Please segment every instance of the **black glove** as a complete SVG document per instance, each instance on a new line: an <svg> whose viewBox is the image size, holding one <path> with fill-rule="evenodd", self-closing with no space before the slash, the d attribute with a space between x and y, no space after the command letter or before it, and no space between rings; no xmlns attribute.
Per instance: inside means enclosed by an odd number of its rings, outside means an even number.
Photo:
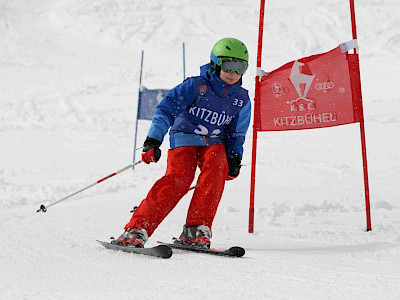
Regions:
<svg viewBox="0 0 400 300"><path fill-rule="evenodd" d="M161 156L161 151L159 148L161 144L161 142L156 139L148 137L147 137L143 145L142 161L147 164L151 162L158 162Z"/></svg>
<svg viewBox="0 0 400 300"><path fill-rule="evenodd" d="M227 159L229 170L229 172L226 178L226 180L232 180L236 178L239 175L241 166L241 160L240 156L236 154L232 157L230 157Z"/></svg>

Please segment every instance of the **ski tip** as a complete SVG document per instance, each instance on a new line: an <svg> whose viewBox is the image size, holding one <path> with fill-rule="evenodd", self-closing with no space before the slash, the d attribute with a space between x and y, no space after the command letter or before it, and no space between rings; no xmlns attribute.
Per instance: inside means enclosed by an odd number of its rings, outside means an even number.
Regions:
<svg viewBox="0 0 400 300"><path fill-rule="evenodd" d="M99 240L96 240L96 242L97 242L103 246L103 247L108 248L108 245L111 243Z"/></svg>
<svg viewBox="0 0 400 300"><path fill-rule="evenodd" d="M241 247L231 247L229 250L229 251L233 256L240 257L244 256L245 252L245 249Z"/></svg>
<svg viewBox="0 0 400 300"><path fill-rule="evenodd" d="M173 250L169 246L161 244L161 245L156 246L156 248L158 248L163 254L162 258L170 258L172 256L173 252Z"/></svg>

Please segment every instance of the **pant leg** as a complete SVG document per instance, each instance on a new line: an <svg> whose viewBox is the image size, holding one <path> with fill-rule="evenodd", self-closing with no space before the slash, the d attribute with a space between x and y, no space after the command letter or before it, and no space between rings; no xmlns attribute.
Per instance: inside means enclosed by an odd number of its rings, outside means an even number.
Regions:
<svg viewBox="0 0 400 300"><path fill-rule="evenodd" d="M125 229L132 227L138 227L146 230L149 237L162 221L172 210L183 196L187 193L194 178L197 165L197 147L179 147L168 151L167 170L164 176L157 181L150 190L146 198L141 203L139 207L135 211L129 223L125 225Z"/></svg>
<svg viewBox="0 0 400 300"><path fill-rule="evenodd" d="M196 186L188 211L186 226L201 225L205 225L211 228L219 203L223 193L225 183L225 179L229 171L227 163L225 148L222 144L218 143L207 147L199 147L199 166L201 171Z"/></svg>

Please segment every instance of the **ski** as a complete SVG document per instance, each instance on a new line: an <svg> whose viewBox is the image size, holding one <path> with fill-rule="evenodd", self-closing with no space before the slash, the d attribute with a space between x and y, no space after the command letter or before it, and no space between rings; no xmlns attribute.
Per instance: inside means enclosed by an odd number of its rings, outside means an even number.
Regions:
<svg viewBox="0 0 400 300"><path fill-rule="evenodd" d="M95 240L107 249L117 251L121 251L125 252L145 255L154 257L165 258L170 258L172 255L172 249L167 245L159 245L154 247L144 248L139 248L126 246L122 246L117 244L114 244L97 240Z"/></svg>
<svg viewBox="0 0 400 300"><path fill-rule="evenodd" d="M179 243L170 243L158 242L159 244L168 246L169 247L174 249L178 249L182 250L195 252L209 254L220 256L241 257L245 254L245 249L241 247L235 246L228 249L223 250L202 248L188 245L186 245Z"/></svg>

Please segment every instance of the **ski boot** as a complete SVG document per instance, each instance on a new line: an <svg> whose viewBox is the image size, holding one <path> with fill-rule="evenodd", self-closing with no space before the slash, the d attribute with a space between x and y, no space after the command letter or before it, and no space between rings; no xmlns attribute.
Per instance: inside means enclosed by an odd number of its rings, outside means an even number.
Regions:
<svg viewBox="0 0 400 300"><path fill-rule="evenodd" d="M141 248L144 248L144 244L148 241L148 236L146 230L134 227L125 230L125 232L116 240L112 240L111 243L125 246Z"/></svg>
<svg viewBox="0 0 400 300"><path fill-rule="evenodd" d="M193 226L188 226L190 227L183 226L183 231L179 238L174 242L177 243L202 248L209 249L210 245L211 231L209 227L204 225L197 225Z"/></svg>

